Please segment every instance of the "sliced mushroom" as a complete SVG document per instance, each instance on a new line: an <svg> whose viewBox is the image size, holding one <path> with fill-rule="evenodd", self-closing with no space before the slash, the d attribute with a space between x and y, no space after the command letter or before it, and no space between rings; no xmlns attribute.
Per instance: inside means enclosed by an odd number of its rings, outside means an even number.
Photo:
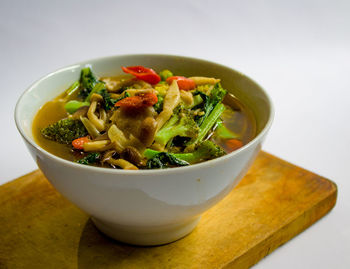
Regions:
<svg viewBox="0 0 350 269"><path fill-rule="evenodd" d="M82 106L84 107L80 107L73 115L72 113L72 119L80 119L80 116L85 117L86 117L87 113L89 109L89 106Z"/></svg>
<svg viewBox="0 0 350 269"><path fill-rule="evenodd" d="M93 93L90 100L91 102L91 104L88 111L87 115L90 121L100 132L105 130L106 124L106 119L107 119L105 110L101 108L99 108L99 117L95 114L97 109L97 106L99 102L103 101L103 99L101 95L97 94Z"/></svg>
<svg viewBox="0 0 350 269"><path fill-rule="evenodd" d="M103 100L103 98L100 94L94 93L91 95L90 102L94 102L94 101L98 102L102 102Z"/></svg>
<svg viewBox="0 0 350 269"><path fill-rule="evenodd" d="M88 118L81 116L80 115L80 119L81 121L84 125L86 129L92 138L94 139L99 136L100 136L100 133L94 125L90 122Z"/></svg>
<svg viewBox="0 0 350 269"><path fill-rule="evenodd" d="M107 160L107 163L117 166L118 166L124 169L129 170L138 170L138 168L136 166L129 162L123 159L115 159L111 158Z"/></svg>
<svg viewBox="0 0 350 269"><path fill-rule="evenodd" d="M127 139L122 131L114 124L108 129L108 136L111 141L115 143L115 149L119 154L125 147L126 142L127 144Z"/></svg>
<svg viewBox="0 0 350 269"><path fill-rule="evenodd" d="M110 151L106 151L103 156L102 159L102 163L106 162L110 159L114 157L113 156L117 153L116 152L115 150L108 150Z"/></svg>
<svg viewBox="0 0 350 269"><path fill-rule="evenodd" d="M142 164L142 157L138 150L135 148L131 146L127 146L121 153L120 155L122 159L124 159L138 166Z"/></svg>

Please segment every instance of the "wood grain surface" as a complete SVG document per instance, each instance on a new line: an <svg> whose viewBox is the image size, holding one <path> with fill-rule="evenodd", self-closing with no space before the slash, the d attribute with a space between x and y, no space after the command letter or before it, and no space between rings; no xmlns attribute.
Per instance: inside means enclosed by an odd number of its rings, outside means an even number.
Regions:
<svg viewBox="0 0 350 269"><path fill-rule="evenodd" d="M248 268L315 222L333 208L336 202L337 188L331 181L277 158L265 152L261 152L251 168L239 185L225 198L210 210L204 213L196 229L189 236L170 244L154 247L136 247L120 243L106 237L97 230L87 215L64 198L51 186L39 170L19 178L0 187L0 268L150 268Z"/></svg>

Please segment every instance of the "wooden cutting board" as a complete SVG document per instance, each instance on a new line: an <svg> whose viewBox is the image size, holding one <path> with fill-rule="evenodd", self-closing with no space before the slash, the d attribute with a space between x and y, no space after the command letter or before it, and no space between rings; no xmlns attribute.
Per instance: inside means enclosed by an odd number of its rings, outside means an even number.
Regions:
<svg viewBox="0 0 350 269"><path fill-rule="evenodd" d="M35 171L0 187L0 268L151 268L248 268L278 247L308 227L327 213L336 204L337 186L329 180L279 159L262 151L241 183L223 200L204 214L196 229L189 236L170 244L154 247L136 247L116 242L103 235L96 229L87 215L56 192L39 170Z"/></svg>

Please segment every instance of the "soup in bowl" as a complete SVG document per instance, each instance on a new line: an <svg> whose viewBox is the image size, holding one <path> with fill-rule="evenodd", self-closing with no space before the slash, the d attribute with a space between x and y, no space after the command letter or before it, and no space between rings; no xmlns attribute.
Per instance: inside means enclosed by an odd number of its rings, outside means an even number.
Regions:
<svg viewBox="0 0 350 269"><path fill-rule="evenodd" d="M32 85L21 97L17 104L15 116L17 126L34 159L52 185L67 198L90 215L98 228L106 234L118 240L132 244L147 245L163 244L179 239L192 231L198 222L202 213L223 198L241 179L258 153L272 121L273 113L270 99L260 86L244 75L227 67L203 60L185 57L165 55L124 55L97 59L66 67L48 75Z"/></svg>

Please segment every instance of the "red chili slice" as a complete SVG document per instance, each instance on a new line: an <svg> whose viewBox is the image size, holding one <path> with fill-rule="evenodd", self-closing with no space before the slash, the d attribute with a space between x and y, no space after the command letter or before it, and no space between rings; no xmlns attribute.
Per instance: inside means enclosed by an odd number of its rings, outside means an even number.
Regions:
<svg viewBox="0 0 350 269"><path fill-rule="evenodd" d="M181 76L173 76L166 79L166 80L168 84L171 84L173 80L176 80L178 85L179 89L182 90L188 91L194 89L196 86L195 82L191 79Z"/></svg>
<svg viewBox="0 0 350 269"><path fill-rule="evenodd" d="M121 67L124 72L127 73L134 75L137 78L151 84L155 84L159 83L161 79L159 75L152 69L141 66L130 66L128 67Z"/></svg>
<svg viewBox="0 0 350 269"><path fill-rule="evenodd" d="M116 103L115 106L118 106L126 108L134 108L136 109L144 107L152 106L158 102L158 99L156 94L152 93L143 93L145 94L140 94L136 96L128 97L121 100Z"/></svg>

